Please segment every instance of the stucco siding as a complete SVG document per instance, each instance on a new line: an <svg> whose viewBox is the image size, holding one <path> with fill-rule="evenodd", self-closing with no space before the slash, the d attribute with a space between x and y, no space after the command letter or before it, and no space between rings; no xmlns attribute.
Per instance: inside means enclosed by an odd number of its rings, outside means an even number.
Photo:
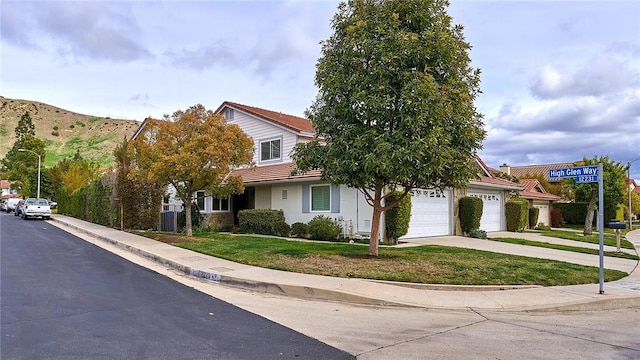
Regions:
<svg viewBox="0 0 640 360"><path fill-rule="evenodd" d="M263 186L255 188L255 209L271 209L271 186Z"/></svg>

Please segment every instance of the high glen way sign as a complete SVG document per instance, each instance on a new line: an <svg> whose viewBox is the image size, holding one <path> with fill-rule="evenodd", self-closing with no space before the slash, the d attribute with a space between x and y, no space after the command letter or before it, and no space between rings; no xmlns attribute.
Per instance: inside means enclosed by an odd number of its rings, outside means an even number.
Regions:
<svg viewBox="0 0 640 360"><path fill-rule="evenodd" d="M598 164L593 166L575 167L569 168L551 169L548 174L549 179L553 179L574 178L577 183L589 183L598 182Z"/></svg>

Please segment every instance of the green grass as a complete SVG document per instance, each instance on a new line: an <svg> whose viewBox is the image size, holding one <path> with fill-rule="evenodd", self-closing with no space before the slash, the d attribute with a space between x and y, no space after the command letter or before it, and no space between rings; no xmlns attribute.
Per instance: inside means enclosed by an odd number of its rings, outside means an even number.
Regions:
<svg viewBox="0 0 640 360"><path fill-rule="evenodd" d="M580 253L596 255L599 255L599 250L597 249L586 248L559 244L554 244L546 242L534 241L516 238L491 238L490 240L509 243L521 245L540 247ZM622 258L626 259L635 260L640 260L639 256L621 252L613 252L605 251L604 254L605 256Z"/></svg>
<svg viewBox="0 0 640 360"><path fill-rule="evenodd" d="M547 231L538 232L544 236L554 237L564 239L584 242L588 243L599 244L599 234L597 233L587 236L582 235L582 233L578 233L570 231L552 230ZM612 246L616 246L616 240L615 235L604 233L604 245ZM634 249L633 244L621 236L621 247L627 249Z"/></svg>
<svg viewBox="0 0 640 360"><path fill-rule="evenodd" d="M288 241L284 239L243 235L209 234L191 238L163 236L162 241L169 242L174 238L177 246L240 263L267 268L294 272L341 277L350 277L430 284L505 285L540 285L547 286L597 283L599 279L598 268L578 265L557 261L494 253L470 249L438 246L425 246L406 248L380 247L379 257L369 257L367 246L353 244ZM605 281L614 281L628 275L621 271L605 269ZM144 234L158 239L161 235Z"/></svg>

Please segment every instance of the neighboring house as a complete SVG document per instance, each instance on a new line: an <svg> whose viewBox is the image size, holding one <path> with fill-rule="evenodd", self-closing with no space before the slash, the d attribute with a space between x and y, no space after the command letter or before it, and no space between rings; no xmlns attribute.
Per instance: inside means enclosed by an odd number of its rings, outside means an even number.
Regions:
<svg viewBox="0 0 640 360"><path fill-rule="evenodd" d="M11 188L12 182L8 180L0 180L0 192L1 190L0 196L4 198L17 197L18 195L16 190L12 190Z"/></svg>
<svg viewBox="0 0 640 360"><path fill-rule="evenodd" d="M542 175L547 181L552 182L557 182L563 179L549 179L549 170L564 168L575 167L574 163L567 163L545 164L538 165L516 166L510 166L506 164L506 163L500 166L499 170L508 175L515 177L519 179L526 178L533 178Z"/></svg>
<svg viewBox="0 0 640 360"><path fill-rule="evenodd" d="M341 185L334 185L321 181L321 172L313 171L291 177L291 172L295 167L290 156L296 144L309 141L314 138L314 130L310 121L299 117L231 102L223 102L215 112L224 116L229 123L238 125L255 143L254 157L255 167L235 169L230 174L242 177L245 188L244 193L225 199L214 198L201 191L195 193L196 203L212 226L227 225L237 220L238 211L245 209L278 209L283 211L287 223L308 222L318 215L324 215L333 218L342 225L344 234L349 236L370 234L373 209L367 203L363 194L356 189ZM479 177L470 180L467 189L448 189L442 192L429 189L412 189L412 210L409 228L405 238L460 234L457 216L458 199L466 195L482 198L484 206L481 228L487 231L506 230L505 201L523 188L516 183L494 177L480 158L476 157ZM143 132L140 128L134 137Z"/></svg>
<svg viewBox="0 0 640 360"><path fill-rule="evenodd" d="M550 227L551 221L551 211L553 202L561 200L561 197L547 192L537 179L520 179L520 183L525 189L519 193L519 197L528 200L530 207L538 208L539 210L538 224L541 223Z"/></svg>

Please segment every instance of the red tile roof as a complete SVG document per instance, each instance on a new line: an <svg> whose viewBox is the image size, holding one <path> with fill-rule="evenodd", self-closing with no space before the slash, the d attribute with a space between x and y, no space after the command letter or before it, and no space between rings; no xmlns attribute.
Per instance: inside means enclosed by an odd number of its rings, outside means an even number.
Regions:
<svg viewBox="0 0 640 360"><path fill-rule="evenodd" d="M555 164L544 164L538 165L516 166L510 166L510 175L514 176L518 178L529 177L533 177L539 175L543 175L545 179L550 180L548 177L549 170L561 168L574 167L574 163L559 163Z"/></svg>
<svg viewBox="0 0 640 360"><path fill-rule="evenodd" d="M0 188L5 189L9 189L11 185L12 182L8 180L0 180Z"/></svg>
<svg viewBox="0 0 640 360"><path fill-rule="evenodd" d="M295 131L300 132L315 133L312 123L307 119L274 111L264 109L245 105L227 101L224 101L216 111L216 113L220 113L224 107L228 107L248 113L266 120L288 128Z"/></svg>
<svg viewBox="0 0 640 360"><path fill-rule="evenodd" d="M245 184L271 183L276 182L284 182L292 180L320 178L321 172L317 170L313 170L301 175L290 176L291 172L296 166L292 163L283 163L281 164L261 166L252 168L236 169L231 172L231 176L240 176Z"/></svg>
<svg viewBox="0 0 640 360"><path fill-rule="evenodd" d="M519 196L526 199L540 199L547 200L556 201L561 199L561 197L547 192L537 179L521 179L520 183L524 188L524 190L520 192Z"/></svg>
<svg viewBox="0 0 640 360"><path fill-rule="evenodd" d="M507 189L517 190L521 190L523 188L519 184L503 179L499 178L495 178L482 176L478 179L471 179L469 183L476 185L488 185L492 187L499 187Z"/></svg>

